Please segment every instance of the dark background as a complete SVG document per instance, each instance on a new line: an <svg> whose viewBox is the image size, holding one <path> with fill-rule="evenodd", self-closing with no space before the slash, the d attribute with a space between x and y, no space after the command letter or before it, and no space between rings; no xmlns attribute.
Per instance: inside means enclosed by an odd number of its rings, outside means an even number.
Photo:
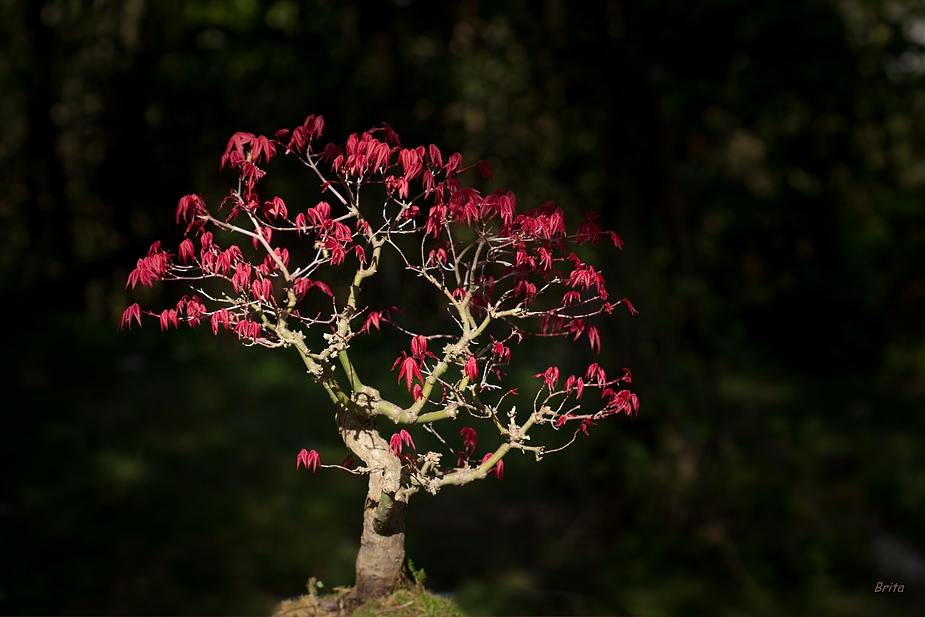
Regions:
<svg viewBox="0 0 925 617"><path fill-rule="evenodd" d="M214 337L206 329L160 334L155 323L117 334L118 316L131 301L158 311L185 291L179 285L124 292L125 276L155 238L176 247L175 205L180 196L197 191L216 204L234 180L217 169L227 138L237 130L268 134L324 114L328 141L389 121L406 144L431 143L492 163L497 183L516 192L521 209L555 199L575 225L590 207L627 242L623 252L605 248L595 258L616 297L629 296L640 313L602 319L602 366L633 368L640 415L601 423L577 446L537 464L527 457L509 456L505 478L415 497L407 514L407 554L429 574L428 584L476 614L813 615L912 615L925 601L925 53L925 7L914 1L816 0L613 1L608 3L234 0L5 0L0 3L0 295L2 326L3 487L0 496L0 612L24 614L266 614L276 599L299 594L312 574L331 586L352 584L365 483L332 470L312 475L293 469L298 449L316 447L326 461L342 458L327 397L307 379L294 353L243 348L230 335ZM389 367L398 350L387 333L357 353L369 382L395 388ZM281 195L309 206L318 195L308 174L284 161L271 169ZM591 354L584 345L545 351L549 363L588 363ZM904 584L904 593L876 594L877 582Z"/></svg>

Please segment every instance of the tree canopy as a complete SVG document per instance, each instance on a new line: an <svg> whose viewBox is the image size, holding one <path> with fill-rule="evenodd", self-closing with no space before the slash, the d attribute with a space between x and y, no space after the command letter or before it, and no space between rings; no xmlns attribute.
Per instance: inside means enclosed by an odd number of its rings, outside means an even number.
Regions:
<svg viewBox="0 0 925 617"><path fill-rule="evenodd" d="M203 332L158 338L151 329L115 334L131 263L156 239L181 240L173 218L178 197L196 191L217 202L228 184L216 162L231 133L269 134L317 112L338 136L386 121L412 143L435 143L491 165L497 182L536 206L553 199L573 223L591 208L627 242L618 260L606 249L595 264L640 312L631 320L600 321L601 365L631 366L643 408L632 422L595 427L586 450L565 453L565 469L541 466L517 476L518 458L509 461L504 484L465 488L447 502L422 500L407 552L428 571L431 586L449 591L472 613L742 614L911 614L925 584L925 494L921 405L925 388L925 10L919 2L847 0L565 3L396 0L392 3L186 0L7 0L0 7L5 50L0 53L0 288L10 339L4 359L11 423L0 444L14 463L1 509L3 550L17 569L0 584L0 607L11 612L89 612L242 613L299 591L307 563L330 585L348 582L358 522L346 515L363 487L307 486L290 459L301 447L334 448L337 440L299 408L313 403L298 365L256 349L235 354ZM298 173L277 175L273 191L293 196L308 188ZM553 348L537 348L538 370L572 361ZM370 345L355 362L369 370L393 362ZM905 583L905 593L873 593L877 581ZM391 294L388 279L374 293Z"/></svg>

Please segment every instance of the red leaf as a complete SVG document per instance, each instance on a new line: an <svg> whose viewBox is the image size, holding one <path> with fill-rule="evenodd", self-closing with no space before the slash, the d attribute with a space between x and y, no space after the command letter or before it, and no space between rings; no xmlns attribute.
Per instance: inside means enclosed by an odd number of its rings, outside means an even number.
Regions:
<svg viewBox="0 0 925 617"><path fill-rule="evenodd" d="M492 347L492 352L495 356L498 362L509 362L511 358L511 352L509 348L503 345L503 343L499 341L495 341Z"/></svg>
<svg viewBox="0 0 925 617"><path fill-rule="evenodd" d="M341 152L338 146L332 143L328 143L324 148L323 159L327 162L335 161L336 162L332 165L337 168L336 159L342 158Z"/></svg>
<svg viewBox="0 0 925 617"><path fill-rule="evenodd" d="M489 472L494 470L496 476L499 480L503 480L503 460L499 460L492 469L488 470ZM483 464L489 460L494 454L492 453L488 453L481 459L481 464Z"/></svg>
<svg viewBox="0 0 925 617"><path fill-rule="evenodd" d="M427 338L421 335L413 337L411 344L412 356L422 361L427 351Z"/></svg>
<svg viewBox="0 0 925 617"><path fill-rule="evenodd" d="M318 287L321 291L333 299L334 295L330 288L324 283L320 281L315 281L314 286Z"/></svg>
<svg viewBox="0 0 925 617"><path fill-rule="evenodd" d="M225 329L230 329L230 316L227 310L223 308L213 314L210 319L213 334L217 335L219 324L223 325Z"/></svg>
<svg viewBox="0 0 925 617"><path fill-rule="evenodd" d="M274 197L271 201L264 202L265 210L270 216L277 217L284 219L288 218L288 211L282 198L278 197Z"/></svg>
<svg viewBox="0 0 925 617"><path fill-rule="evenodd" d="M394 146L401 147L399 136L387 123L383 123L383 129L385 133L387 142Z"/></svg>
<svg viewBox="0 0 925 617"><path fill-rule="evenodd" d="M276 154L276 145L264 136L258 136L251 144L251 159L254 164L259 164L262 162L268 162Z"/></svg>
<svg viewBox="0 0 925 617"><path fill-rule="evenodd" d="M391 453L397 457L401 454L402 450L402 441L400 436L397 432L390 437L389 443L389 448Z"/></svg>
<svg viewBox="0 0 925 617"><path fill-rule="evenodd" d="M404 173L404 180L409 181L413 180L423 172L423 166L418 152L413 149L404 149L400 151L400 159Z"/></svg>
<svg viewBox="0 0 925 617"><path fill-rule="evenodd" d="M194 258L195 254L195 249L192 240L186 237L181 243L179 247L179 254L180 258L184 264L188 263L189 259Z"/></svg>
<svg viewBox="0 0 925 617"><path fill-rule="evenodd" d="M598 385L602 385L608 381L604 369L600 367L597 363L592 363L587 370L585 378L590 381L595 380Z"/></svg>
<svg viewBox="0 0 925 617"><path fill-rule="evenodd" d="M141 326L140 311L140 305L136 303L127 308L123 313L120 320L119 331L125 327L131 328L131 322L133 318L137 321L138 325Z"/></svg>
<svg viewBox="0 0 925 617"><path fill-rule="evenodd" d="M476 431L473 428L465 427L460 430L460 434L463 438L465 451L470 456L473 454L476 448L478 439Z"/></svg>
<svg viewBox="0 0 925 617"><path fill-rule="evenodd" d="M274 249L275 254L279 257L283 264L288 268L289 262L289 254L288 249L284 248L280 249L278 247Z"/></svg>
<svg viewBox="0 0 925 617"><path fill-rule="evenodd" d="M136 269L131 272L127 280L126 287L127 289L130 284L133 290L137 284L140 283L144 286L153 286L154 275L149 269L147 260L143 258L138 260L136 264Z"/></svg>
<svg viewBox="0 0 925 617"><path fill-rule="evenodd" d="M172 323L175 328L179 328L179 321L176 309L165 309L159 316L161 331L166 331Z"/></svg>
<svg viewBox="0 0 925 617"><path fill-rule="evenodd" d="M307 141L306 132L303 126L298 126L292 131L291 138L289 139L286 153L293 152L300 153L304 151ZM280 136L278 132L276 136Z"/></svg>
<svg viewBox="0 0 925 617"><path fill-rule="evenodd" d="M272 297L272 283L270 279L260 279L258 278L253 281L251 285L251 294L256 299L268 302Z"/></svg>
<svg viewBox="0 0 925 617"><path fill-rule="evenodd" d="M260 334L260 325L255 322L244 319L238 322L233 330L239 339L247 339L256 340Z"/></svg>
<svg viewBox="0 0 925 617"><path fill-rule="evenodd" d="M536 378L542 377L546 385L551 392L554 389L559 377L559 369L556 367L549 367L544 373L532 375Z"/></svg>
<svg viewBox="0 0 925 617"><path fill-rule="evenodd" d="M342 264L346 257L346 251L343 245L334 238L329 236L324 243L324 248L330 253L330 263L336 266Z"/></svg>
<svg viewBox="0 0 925 617"><path fill-rule="evenodd" d="M475 383L478 378L478 372L477 361L474 356L470 355L465 364L465 371L466 375L471 383Z"/></svg>
<svg viewBox="0 0 925 617"><path fill-rule="evenodd" d="M623 242L621 238L617 234L616 232L609 232L609 236L610 235L613 242L616 247L622 250L623 246Z"/></svg>
<svg viewBox="0 0 925 617"><path fill-rule="evenodd" d="M574 334L573 341L577 340L587 327L583 319L572 319L566 327L567 331Z"/></svg>
<svg viewBox="0 0 925 617"><path fill-rule="evenodd" d="M317 451L313 450L309 451L302 449L297 456L297 470L301 464L307 469L309 469L313 472L316 472L320 463L320 456Z"/></svg>
<svg viewBox="0 0 925 617"><path fill-rule="evenodd" d="M306 277L300 277L295 280L293 285L293 289L298 299L301 300L309 289L313 286L319 284L312 281Z"/></svg>
<svg viewBox="0 0 925 617"><path fill-rule="evenodd" d="M237 132L230 138L226 148L225 154L222 158L221 167L224 168L226 164L230 162L234 165L231 154L236 152L242 160L244 157L244 150L245 146L250 145L256 138L254 134L245 132Z"/></svg>
<svg viewBox="0 0 925 617"><path fill-rule="evenodd" d="M191 327L197 326L202 316L207 312L205 307L197 296L193 296L185 305L187 320Z"/></svg>
<svg viewBox="0 0 925 617"><path fill-rule="evenodd" d="M582 421L580 428L585 435L589 435L587 427L596 425L596 423L589 419L585 417Z"/></svg>
<svg viewBox="0 0 925 617"><path fill-rule="evenodd" d="M443 160L442 155L439 149L436 145L432 144L429 147L429 154L431 162L434 166L441 167L443 166Z"/></svg>
<svg viewBox="0 0 925 617"><path fill-rule="evenodd" d="M446 172L449 177L460 167L462 160L461 154L457 152L450 156L447 163L446 168Z"/></svg>
<svg viewBox="0 0 925 617"><path fill-rule="evenodd" d="M625 304L630 312L630 314L638 314L638 312L627 298L623 298L620 302Z"/></svg>
<svg viewBox="0 0 925 617"><path fill-rule="evenodd" d="M403 378L406 380L407 388L410 392L413 379L416 379L423 383L423 378L416 360L411 357L405 357L401 364L401 367L398 378L399 383Z"/></svg>
<svg viewBox="0 0 925 617"><path fill-rule="evenodd" d="M410 434L407 430L402 429L399 434L402 441L405 445L410 446L412 449L417 450Z"/></svg>
<svg viewBox="0 0 925 617"><path fill-rule="evenodd" d="M381 312L371 312L366 318L363 328L359 331L362 333L370 333L370 327L374 327L378 330L380 330L380 320L382 316Z"/></svg>
<svg viewBox="0 0 925 617"><path fill-rule="evenodd" d="M330 220L330 205L326 202L319 202L316 206L307 210L307 215L312 224L312 225L322 227L326 222Z"/></svg>
<svg viewBox="0 0 925 617"><path fill-rule="evenodd" d="M491 168L488 163L482 160L478 160L478 168L483 178L487 178L493 183L493 173Z"/></svg>
<svg viewBox="0 0 925 617"><path fill-rule="evenodd" d="M598 354L600 351L600 340L599 333L597 328L593 326L588 326L588 335L590 343L591 349L594 350L596 346Z"/></svg>

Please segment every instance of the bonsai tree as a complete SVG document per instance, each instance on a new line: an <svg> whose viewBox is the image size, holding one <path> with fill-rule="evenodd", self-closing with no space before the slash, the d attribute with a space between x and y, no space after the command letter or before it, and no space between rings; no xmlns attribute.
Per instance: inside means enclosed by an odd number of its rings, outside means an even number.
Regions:
<svg viewBox="0 0 925 617"><path fill-rule="evenodd" d="M445 159L437 146L405 148L389 125L350 135L345 144L316 145L323 128L323 118L310 115L301 126L266 137L240 132L231 137L220 164L236 174L236 185L215 210L208 207L200 194L180 198L175 220L186 223L185 238L174 253L155 242L128 277L127 288L167 280L191 282L193 292L158 314L132 303L122 315L120 328L141 325L142 314L158 318L161 330L207 324L214 334L227 329L245 344L292 350L331 400L336 427L351 455L341 464L324 464L315 450L298 452L297 468L334 468L369 476L352 603L387 594L397 584L404 559L404 509L419 490L432 493L492 476L503 478L505 456L513 450L532 453L537 461L574 443L598 419L639 410L637 396L619 385L632 382L627 368L615 378L594 362L583 373L562 378L556 366L537 374L539 388L528 405L513 405L514 390L501 385L523 335L584 339L599 352L599 330L587 320L622 304L635 313L628 299L610 303L602 274L571 252L570 245L588 243L596 247L605 235L620 248L621 238L600 228L593 211L570 235L561 209L552 202L518 213L514 194L499 189L485 195L463 179L494 182L486 162L465 166L458 152ZM360 295L365 282L381 272L381 259L392 250L410 285L430 286L449 316L446 332L419 332L420 322L405 318L401 307L386 307ZM376 335L386 323L407 338L407 347L396 350L392 373L408 392L398 400L387 400L372 384L387 375L359 375L350 357L355 338ZM322 201L311 207L287 205L281 197L257 194L268 165L279 152L298 158L319 181ZM438 437L444 451L416 452L411 427L420 427ZM541 424L567 434L552 447L532 441L531 430ZM501 435L501 446L478 455L477 425ZM600 394L588 411L581 410L591 389Z"/></svg>

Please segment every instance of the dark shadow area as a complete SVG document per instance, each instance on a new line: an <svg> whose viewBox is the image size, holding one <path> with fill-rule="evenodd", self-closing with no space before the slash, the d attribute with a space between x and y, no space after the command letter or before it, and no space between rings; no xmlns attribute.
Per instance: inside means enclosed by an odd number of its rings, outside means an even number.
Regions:
<svg viewBox="0 0 925 617"><path fill-rule="evenodd" d="M155 322L117 333L118 317L131 302L164 309L187 291L179 284L124 290L126 277L154 240L175 247L184 230L174 222L178 198L194 192L217 204L235 180L218 166L228 139L237 130L269 135L321 113L330 142L387 121L408 144L429 144L491 163L497 184L516 193L520 210L556 200L574 227L590 208L627 243L582 254L605 273L612 295L630 298L639 312L595 320L604 345L594 360L614 371L630 366L642 405L638 416L600 423L577 446L537 463L529 456L508 455L504 477L414 498L406 512L408 556L428 573L427 583L476 615L916 615L925 603L925 111L925 6L909 0L563 2L206 0L5 0L0 7L0 286L4 485L0 498L0 551L7 565L0 587L2 614L265 614L280 599L301 594L310 575L329 587L352 584L366 483L335 470L295 471L297 451L314 447L327 462L344 459L328 397L309 380L295 352L244 347L229 333L158 331ZM389 370L404 340L385 329L356 348L357 369L382 392L408 397ZM293 161L278 157L264 190L303 210L318 202L317 183ZM532 375L550 365L585 367L593 354L539 341L519 353L530 360L511 376L524 393L536 391ZM426 310L425 299L386 271L367 293L383 306L403 302ZM903 592L875 592L878 583L903 585Z"/></svg>

